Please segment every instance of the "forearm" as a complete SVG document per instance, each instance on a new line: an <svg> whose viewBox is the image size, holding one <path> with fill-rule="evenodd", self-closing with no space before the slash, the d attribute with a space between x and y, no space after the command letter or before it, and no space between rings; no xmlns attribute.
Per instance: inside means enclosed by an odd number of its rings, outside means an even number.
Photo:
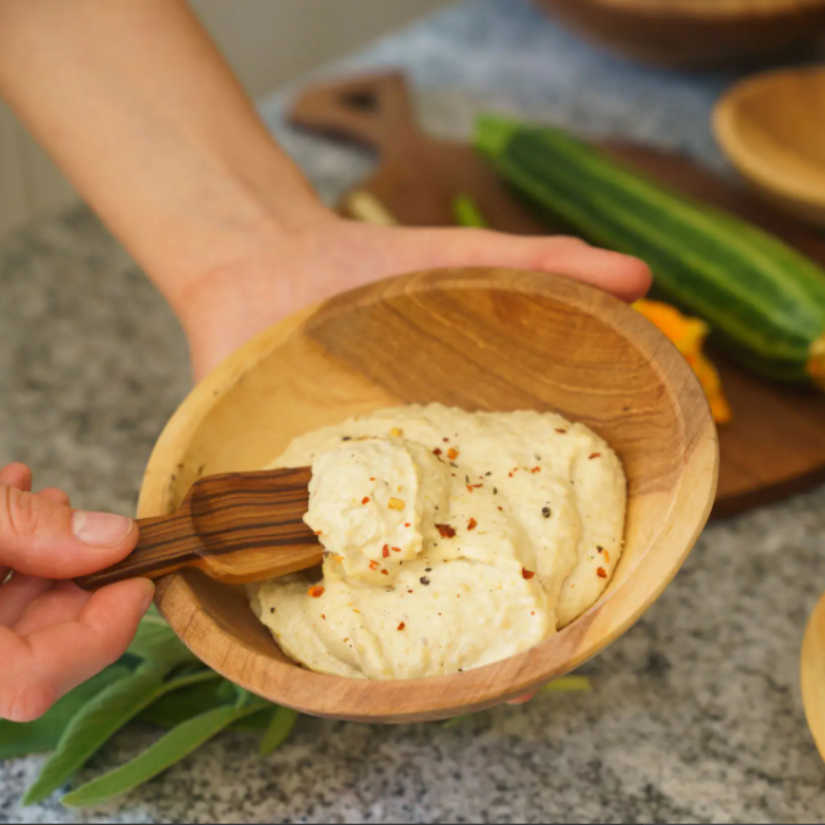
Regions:
<svg viewBox="0 0 825 825"><path fill-rule="evenodd" d="M252 105L195 17L181 0L0 0L0 92L98 213L142 265L176 309L199 276L240 260L263 233L288 232L311 218L319 206L299 172L268 135Z"/></svg>

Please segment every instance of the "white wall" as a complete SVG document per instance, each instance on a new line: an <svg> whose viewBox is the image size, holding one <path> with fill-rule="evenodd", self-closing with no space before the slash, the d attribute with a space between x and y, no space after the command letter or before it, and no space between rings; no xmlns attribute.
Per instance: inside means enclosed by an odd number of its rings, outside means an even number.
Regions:
<svg viewBox="0 0 825 825"><path fill-rule="evenodd" d="M193 6L221 47L251 94L259 95L312 68L355 49L360 45L432 9L446 4L447 0L191 0ZM17 123L12 114L0 102L0 236L21 226L35 217L71 202L75 196L70 187L44 154Z"/></svg>

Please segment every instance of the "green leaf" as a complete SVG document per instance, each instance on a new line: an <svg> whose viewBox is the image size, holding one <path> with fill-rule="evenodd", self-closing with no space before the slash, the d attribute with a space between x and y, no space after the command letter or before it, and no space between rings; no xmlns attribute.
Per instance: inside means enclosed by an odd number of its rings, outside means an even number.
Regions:
<svg viewBox="0 0 825 825"><path fill-rule="evenodd" d="M269 725L271 717L271 706L267 706L261 710L232 724L229 729L235 731L257 731L266 730Z"/></svg>
<svg viewBox="0 0 825 825"><path fill-rule="evenodd" d="M592 692L592 685L590 679L584 676L569 676L562 677L544 686L540 692Z"/></svg>
<svg viewBox="0 0 825 825"><path fill-rule="evenodd" d="M466 721L473 717L470 715L466 715L464 716L455 717L443 723L442 726L445 729L451 729L457 727L461 725Z"/></svg>
<svg viewBox="0 0 825 825"><path fill-rule="evenodd" d="M138 720L170 729L191 718L214 708L225 705L233 701L235 697L234 685L226 680L216 678L185 689L180 689L162 696L139 715Z"/></svg>
<svg viewBox="0 0 825 825"><path fill-rule="evenodd" d="M295 711L284 707L277 707L271 715L271 719L262 739L259 751L261 757L271 754L288 739L296 723L299 714Z"/></svg>
<svg viewBox="0 0 825 825"><path fill-rule="evenodd" d="M259 700L244 707L226 706L210 710L177 726L137 757L124 765L82 786L61 799L63 804L70 807L81 807L97 804L134 788L161 773L190 754L200 746L236 721L259 711L265 703Z"/></svg>
<svg viewBox="0 0 825 825"><path fill-rule="evenodd" d="M467 195L463 194L455 198L452 205L453 209L453 214L458 224L465 227L484 228L490 226L474 200Z"/></svg>
<svg viewBox="0 0 825 825"><path fill-rule="evenodd" d="M145 661L155 662L169 669L178 665L198 660L179 639L174 632L160 616L147 615L140 622L136 635L127 651L129 655L135 656Z"/></svg>
<svg viewBox="0 0 825 825"><path fill-rule="evenodd" d="M54 754L44 767L35 783L29 788L23 800L25 806L43 800L65 782L120 729L148 706L166 693L220 677L212 671L205 671L164 682L165 668L153 663L146 663L131 675L114 683L86 704L73 718L62 735Z"/></svg>
<svg viewBox="0 0 825 825"><path fill-rule="evenodd" d="M130 674L129 668L118 665L109 667L86 682L80 685L56 702L48 712L39 719L28 723L16 723L0 720L0 760L51 750L56 747L65 729L78 711L99 693L110 685Z"/></svg>

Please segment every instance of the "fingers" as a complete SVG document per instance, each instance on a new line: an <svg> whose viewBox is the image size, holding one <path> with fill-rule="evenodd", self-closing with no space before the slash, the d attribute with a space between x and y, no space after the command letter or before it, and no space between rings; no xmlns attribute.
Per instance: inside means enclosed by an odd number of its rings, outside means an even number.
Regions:
<svg viewBox="0 0 825 825"><path fill-rule="evenodd" d="M46 628L72 620L78 616L91 599L92 594L70 581L54 583L26 605L16 618L11 629L21 637L26 637Z"/></svg>
<svg viewBox="0 0 825 825"><path fill-rule="evenodd" d="M11 580L0 588L0 626L12 628L23 615L30 604L53 587L53 582L43 578L16 574Z"/></svg>
<svg viewBox="0 0 825 825"><path fill-rule="evenodd" d="M32 487L32 475L31 471L26 465L19 463L13 463L0 469L0 485L10 486L25 491L31 491Z"/></svg>
<svg viewBox="0 0 825 825"><path fill-rule="evenodd" d="M67 493L57 488L46 488L39 492L38 495L51 501L68 507L70 503L70 499Z"/></svg>
<svg viewBox="0 0 825 825"><path fill-rule="evenodd" d="M58 624L45 627L23 637L6 628L0 628L0 659L3 663L3 679L0 683L0 717L23 723L38 718L58 698L116 660L125 651L134 635L139 621L150 605L154 590L153 584L145 579L134 579L106 587L90 596L75 616Z"/></svg>
<svg viewBox="0 0 825 825"><path fill-rule="evenodd" d="M4 485L26 491L31 491L32 483L32 474L30 469L25 465L21 463L13 463L0 469L0 485ZM0 586L4 583L10 571L8 567L0 565Z"/></svg>
<svg viewBox="0 0 825 825"><path fill-rule="evenodd" d="M633 301L643 296L649 288L652 280L649 266L639 259L619 253L593 247L578 239L560 236L546 237L522 237L485 230L439 229L416 231L414 241L421 259L422 247L427 250L427 266L495 266L542 271L557 274L587 283L609 292L626 301Z"/></svg>
<svg viewBox="0 0 825 825"><path fill-rule="evenodd" d="M48 496L40 496L12 487L0 486L0 565L11 568L20 573L56 579L70 578L90 573L115 563L125 557L135 546L138 536L137 527L133 520L110 514L73 510L59 499L57 491L50 491Z"/></svg>

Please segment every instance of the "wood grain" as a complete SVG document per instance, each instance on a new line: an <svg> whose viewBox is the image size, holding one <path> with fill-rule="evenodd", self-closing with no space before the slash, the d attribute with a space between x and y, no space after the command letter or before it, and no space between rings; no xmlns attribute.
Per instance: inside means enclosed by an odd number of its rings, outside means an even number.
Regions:
<svg viewBox="0 0 825 825"><path fill-rule="evenodd" d="M801 652L800 675L803 701L807 721L821 756L825 761L825 595L817 603L812 613L806 631Z"/></svg>
<svg viewBox="0 0 825 825"><path fill-rule="evenodd" d="M720 143L738 170L753 183L762 194L792 213L820 227L825 227L825 90L825 71L820 67L769 72L749 78L735 85L718 103L714 112L715 131Z"/></svg>
<svg viewBox="0 0 825 825"><path fill-rule="evenodd" d="M471 195L496 229L525 234L552 233L553 229L507 188L468 145L435 140L423 134L414 122L410 94L402 73L382 72L308 89L296 100L290 117L296 125L354 140L374 148L382 156L377 171L359 188L376 196L402 224L416 226L453 225L451 202L460 191ZM825 396L765 382L728 363L720 353L712 352L734 411L734 422L720 430L721 474L714 516L727 516L770 502L825 480ZM690 196L728 210L776 234L825 266L825 239L760 201L746 190L734 186L683 157L636 146L613 142L604 145L619 158Z"/></svg>
<svg viewBox="0 0 825 825"><path fill-rule="evenodd" d="M763 62L784 54L821 34L825 25L825 3L821 0L695 0L536 0L537 4L570 28L596 43L635 60L683 68L704 68L740 65L744 63Z"/></svg>
<svg viewBox="0 0 825 825"><path fill-rule="evenodd" d="M174 512L181 505L193 473L204 467L215 473L255 469L278 455L295 436L322 425L338 424L354 413L405 403L437 401L470 409L509 410L520 408L557 411L588 423L614 446L628 471L629 503L624 555L606 593L592 609L541 646L503 662L461 674L434 679L380 682L342 679L306 671L287 659L252 612L243 589L220 585L194 570L166 576L158 585L158 607L186 644L211 667L253 692L308 714L363 721L400 722L440 719L478 710L524 693L577 667L623 633L655 600L680 567L706 521L714 496L719 461L716 433L700 383L672 345L645 318L611 296L574 281L544 274L506 270L468 269L410 274L352 291L288 318L236 352L195 388L164 430L147 468L138 509L142 517Z"/></svg>
<svg viewBox="0 0 825 825"><path fill-rule="evenodd" d="M80 586L90 590L133 577L158 578L184 568L198 568L217 581L232 584L248 583L285 575L321 565L323 550L314 533L302 520L308 509L311 467L293 469L217 475L199 479L191 488L178 508L172 514L138 520L140 535L136 549L120 563L76 580Z"/></svg>

